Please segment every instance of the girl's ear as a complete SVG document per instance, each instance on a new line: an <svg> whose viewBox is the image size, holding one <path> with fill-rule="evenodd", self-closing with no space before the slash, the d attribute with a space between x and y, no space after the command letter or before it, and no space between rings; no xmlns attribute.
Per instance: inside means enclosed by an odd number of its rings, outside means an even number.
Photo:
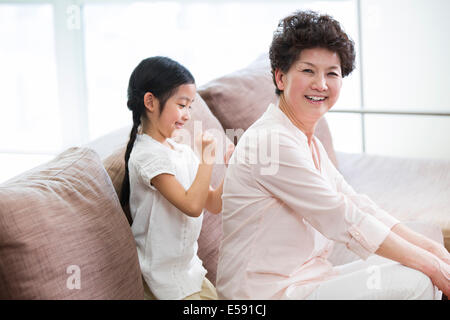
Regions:
<svg viewBox="0 0 450 320"><path fill-rule="evenodd" d="M143 99L144 100L144 104L147 110L151 112L155 112L153 111L157 110L157 104L158 102L154 95L150 92L146 92Z"/></svg>
<svg viewBox="0 0 450 320"><path fill-rule="evenodd" d="M284 75L282 71L279 68L275 70L275 78L278 90L284 90L284 83L283 79Z"/></svg>

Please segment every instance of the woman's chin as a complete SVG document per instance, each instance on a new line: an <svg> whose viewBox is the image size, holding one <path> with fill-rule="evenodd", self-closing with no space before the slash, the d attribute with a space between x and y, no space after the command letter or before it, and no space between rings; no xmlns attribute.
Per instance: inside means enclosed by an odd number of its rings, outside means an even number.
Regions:
<svg viewBox="0 0 450 320"><path fill-rule="evenodd" d="M321 118L327 113L329 109L326 107L320 107L322 108L317 108L310 113L310 120L314 120L317 121Z"/></svg>
<svg viewBox="0 0 450 320"><path fill-rule="evenodd" d="M318 117L319 118L323 117L330 109L331 108L327 105L322 105L324 106L319 106L321 107L316 109L316 114Z"/></svg>

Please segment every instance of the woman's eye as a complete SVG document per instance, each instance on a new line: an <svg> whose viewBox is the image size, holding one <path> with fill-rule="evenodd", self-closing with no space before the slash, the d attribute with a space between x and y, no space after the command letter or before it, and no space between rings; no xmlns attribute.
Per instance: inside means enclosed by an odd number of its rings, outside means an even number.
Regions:
<svg viewBox="0 0 450 320"><path fill-rule="evenodd" d="M330 72L329 75L334 76L338 76L338 74L334 72Z"/></svg>
<svg viewBox="0 0 450 320"><path fill-rule="evenodd" d="M179 105L181 108L185 108L187 106L180 104Z"/></svg>
<svg viewBox="0 0 450 320"><path fill-rule="evenodd" d="M314 72L310 69L304 69L303 72L310 73Z"/></svg>

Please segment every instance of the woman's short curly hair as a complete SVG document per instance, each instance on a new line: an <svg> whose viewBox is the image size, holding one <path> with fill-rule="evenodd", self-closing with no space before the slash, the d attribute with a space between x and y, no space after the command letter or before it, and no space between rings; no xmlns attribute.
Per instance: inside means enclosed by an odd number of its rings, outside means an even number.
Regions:
<svg viewBox="0 0 450 320"><path fill-rule="evenodd" d="M275 77L275 70L279 69L286 74L292 65L298 58L303 49L316 48L324 48L337 53L340 58L342 74L343 78L353 72L355 61L355 55L354 42L342 29L338 21L327 15L321 15L312 11L298 11L293 14L288 16L280 21L274 34L269 54L273 79L276 89L277 96L281 93L276 84Z"/></svg>

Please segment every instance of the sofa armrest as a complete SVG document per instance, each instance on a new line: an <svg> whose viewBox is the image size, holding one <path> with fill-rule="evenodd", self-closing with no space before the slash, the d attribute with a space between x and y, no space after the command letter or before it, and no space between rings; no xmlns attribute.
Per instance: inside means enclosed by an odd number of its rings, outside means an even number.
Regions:
<svg viewBox="0 0 450 320"><path fill-rule="evenodd" d="M354 188L356 192L366 194L379 206L403 222L408 221L419 221L440 227L442 231L446 248L450 250L450 160L422 159L399 158L361 154L353 154L337 152L338 163L340 164L339 169L348 183Z"/></svg>

